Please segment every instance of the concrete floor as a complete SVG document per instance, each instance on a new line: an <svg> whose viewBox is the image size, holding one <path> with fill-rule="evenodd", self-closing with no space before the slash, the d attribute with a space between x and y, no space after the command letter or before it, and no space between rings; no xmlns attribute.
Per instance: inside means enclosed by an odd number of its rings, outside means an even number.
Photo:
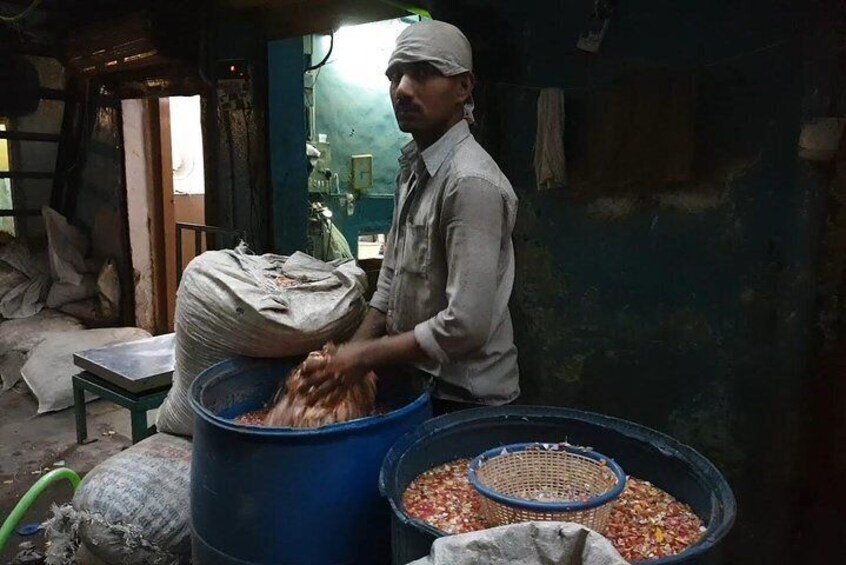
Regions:
<svg viewBox="0 0 846 565"><path fill-rule="evenodd" d="M129 411L99 399L88 403L88 437L97 441L84 445L77 445L73 409L36 416L37 402L20 384L18 388L0 393L0 521L5 520L19 499L45 471L60 466L68 467L82 476L100 462L131 445ZM70 501L73 492L68 483L62 482L50 487L39 499L27 514L22 523L40 522L50 516L50 508L53 503L62 504ZM9 563L18 552L20 542L33 541L37 547L43 547L43 538L40 534L27 539L14 534L0 554L0 563ZM154 412L149 412L147 420L154 420Z"/></svg>

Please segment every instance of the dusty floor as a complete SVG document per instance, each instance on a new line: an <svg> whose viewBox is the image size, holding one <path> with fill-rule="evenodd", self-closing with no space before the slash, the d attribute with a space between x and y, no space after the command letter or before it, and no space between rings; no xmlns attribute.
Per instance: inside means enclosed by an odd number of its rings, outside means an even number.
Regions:
<svg viewBox="0 0 846 565"><path fill-rule="evenodd" d="M84 445L77 445L73 409L37 416L35 399L24 390L14 389L0 393L0 521L5 520L19 499L45 471L60 466L68 467L82 476L100 462L130 445L130 420L128 411L103 400L88 403L88 437L97 441ZM68 483L62 482L50 487L38 500L21 523L38 523L48 517L52 503L62 504L69 501L73 491ZM18 552L20 544L31 540L38 547L43 545L42 535L26 538L14 534L0 554L0 563L9 563ZM154 412L149 412L147 420L153 420Z"/></svg>

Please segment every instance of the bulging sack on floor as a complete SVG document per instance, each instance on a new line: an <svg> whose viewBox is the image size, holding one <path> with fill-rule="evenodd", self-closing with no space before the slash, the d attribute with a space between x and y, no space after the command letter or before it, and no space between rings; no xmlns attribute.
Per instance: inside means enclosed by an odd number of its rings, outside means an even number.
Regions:
<svg viewBox="0 0 846 565"><path fill-rule="evenodd" d="M28 280L28 277L8 264L0 260L0 301L9 292Z"/></svg>
<svg viewBox="0 0 846 565"><path fill-rule="evenodd" d="M173 386L157 415L157 428L162 431L184 435L192 435L193 415L187 397L189 386L202 371L220 361L237 356L272 358L302 355L321 348L327 341L342 341L356 330L366 308L363 296L366 289L366 274L351 260L340 260L326 263L299 252L289 257L269 254L260 256L252 255L242 246L237 249L206 252L193 260L184 273L178 291L175 318L175 369Z"/></svg>
<svg viewBox="0 0 846 565"><path fill-rule="evenodd" d="M7 390L13 387L21 378L21 369L29 352L53 333L81 330L85 327L75 318L50 309L45 309L28 318L3 321L0 325L0 379L2 379L2 389Z"/></svg>
<svg viewBox="0 0 846 565"><path fill-rule="evenodd" d="M579 524L560 522L529 522L519 524L502 526L470 533L439 538L433 543L429 557L412 562L408 565L472 565L483 563L490 565L628 565L605 537Z"/></svg>
<svg viewBox="0 0 846 565"><path fill-rule="evenodd" d="M21 374L29 388L38 400L38 414L65 409L73 405L72 377L82 371L75 364L73 358L74 353L96 348L148 338L150 334L143 329L130 327L82 330L48 334L43 341L30 352L26 362L21 369ZM94 398L86 395L87 400Z"/></svg>
<svg viewBox="0 0 846 565"><path fill-rule="evenodd" d="M191 443L187 439L165 434L156 434L99 464L86 475L73 498L72 504L56 509L47 529L47 537L50 542L47 563L71 563L81 543L96 557L106 563L131 565L150 564L156 565L186 562L190 556L190 485Z"/></svg>

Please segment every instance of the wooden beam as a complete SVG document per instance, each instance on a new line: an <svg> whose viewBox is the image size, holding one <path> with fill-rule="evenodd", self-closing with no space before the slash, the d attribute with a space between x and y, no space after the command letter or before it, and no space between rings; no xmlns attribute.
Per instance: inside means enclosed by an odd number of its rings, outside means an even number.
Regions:
<svg viewBox="0 0 846 565"><path fill-rule="evenodd" d="M177 270L182 267L176 263L176 228L173 177L170 102L166 97L159 100L158 124L160 159L160 197L158 205L161 212L161 220L158 227L161 231L159 243L154 252L160 254L157 261L159 271L156 290L162 294L157 303L163 311L163 322L166 331L173 331L177 285Z"/></svg>
<svg viewBox="0 0 846 565"><path fill-rule="evenodd" d="M169 301L175 302L175 286L173 290L173 296L169 296L168 281L170 274L167 261L167 229L175 230L175 223L173 219L173 179L169 100L164 98L160 100L144 100L147 107L150 179L147 200L149 204L149 246L151 258L151 273L153 321L157 333L166 333L172 329L172 319L169 321L168 308Z"/></svg>

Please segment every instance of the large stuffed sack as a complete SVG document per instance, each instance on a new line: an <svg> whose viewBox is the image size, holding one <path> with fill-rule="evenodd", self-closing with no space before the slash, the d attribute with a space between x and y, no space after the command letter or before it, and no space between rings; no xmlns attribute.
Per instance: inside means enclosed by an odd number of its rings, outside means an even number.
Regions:
<svg viewBox="0 0 846 565"><path fill-rule="evenodd" d="M628 565L609 541L594 531L575 523L557 522L528 522L498 527L470 533L439 538L433 544L429 556L413 562L408 565L474 565L483 563L487 565Z"/></svg>
<svg viewBox="0 0 846 565"><path fill-rule="evenodd" d="M9 292L28 280L28 277L4 261L0 260L0 301Z"/></svg>
<svg viewBox="0 0 846 565"><path fill-rule="evenodd" d="M81 330L85 327L75 318L50 309L45 309L28 318L3 321L0 325L0 375L3 390L9 389L21 379L21 369L29 352L43 341L47 337L55 333Z"/></svg>
<svg viewBox="0 0 846 565"><path fill-rule="evenodd" d="M0 263L5 267L10 267L23 276L9 275L2 281L5 286L0 293L0 317L7 319L21 319L28 318L40 312L44 305L44 300L51 284L46 252L33 253L23 244L17 241L13 241L0 248Z"/></svg>
<svg viewBox="0 0 846 565"><path fill-rule="evenodd" d="M38 413L57 411L74 405L72 377L82 371L75 365L73 357L74 353L115 344L130 342L151 337L149 333L141 328L115 328L82 330L48 334L43 341L32 350L20 371L29 388L38 400ZM86 395L86 400L92 400L93 396Z"/></svg>
<svg viewBox="0 0 846 565"><path fill-rule="evenodd" d="M159 431L188 435L192 435L193 415L187 398L189 386L203 370L223 360L238 356L273 358L303 355L320 348L328 341L340 341L352 334L358 326L366 308L363 294L366 288L366 275L351 259L325 263L299 252L289 257L268 254L260 256L252 255L242 246L234 250L209 251L193 259L183 274L177 296L175 319L175 367L173 387L158 412L156 424Z"/></svg>
<svg viewBox="0 0 846 565"><path fill-rule="evenodd" d="M99 464L85 476L70 505L54 509L54 516L47 527L47 536L50 541L46 563L72 563L81 544L97 558L108 564L152 565L188 562L190 555L190 481L191 443L187 439L165 434L156 434Z"/></svg>

